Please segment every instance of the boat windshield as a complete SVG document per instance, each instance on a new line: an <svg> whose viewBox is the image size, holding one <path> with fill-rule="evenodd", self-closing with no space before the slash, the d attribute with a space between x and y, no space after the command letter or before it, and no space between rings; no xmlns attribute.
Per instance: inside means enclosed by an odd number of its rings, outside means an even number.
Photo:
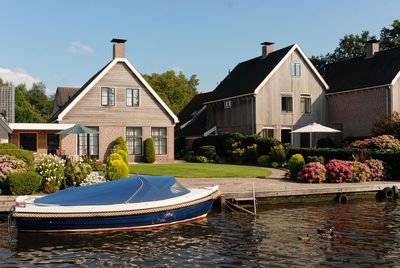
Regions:
<svg viewBox="0 0 400 268"><path fill-rule="evenodd" d="M60 205L67 206L90 205L103 205L145 202L163 200L180 196L190 192L189 190L177 182L173 176L143 176L138 175L127 178L103 183L80 187L70 188L49 195L35 200L34 203L40 205Z"/></svg>

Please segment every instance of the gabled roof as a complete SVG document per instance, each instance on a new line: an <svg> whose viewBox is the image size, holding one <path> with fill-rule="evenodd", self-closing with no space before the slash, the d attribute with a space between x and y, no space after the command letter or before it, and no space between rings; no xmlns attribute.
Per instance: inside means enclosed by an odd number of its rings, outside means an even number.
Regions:
<svg viewBox="0 0 400 268"><path fill-rule="evenodd" d="M176 136L178 137L182 136L186 137L191 136L203 136L203 135L207 130L206 126L207 124L207 111L205 106L202 107L200 111L198 111L194 117L183 125L182 124L182 128L177 127Z"/></svg>
<svg viewBox="0 0 400 268"><path fill-rule="evenodd" d="M64 116L68 113L97 82L116 64L120 62L125 63L128 67L145 87L150 93L160 104L176 123L179 121L176 116L165 103L151 87L140 74L126 58L115 58L105 66L98 72L93 76L72 96L63 106L59 111L55 113L49 121L51 122L58 121L62 121Z"/></svg>
<svg viewBox="0 0 400 268"><path fill-rule="evenodd" d="M52 114L54 114L60 109L64 106L64 104L81 88L62 87L57 87L57 90L54 99L53 105Z"/></svg>
<svg viewBox="0 0 400 268"><path fill-rule="evenodd" d="M400 69L400 47L389 49L377 52L371 57L362 56L334 63L327 65L325 69L324 77L330 87L329 93L333 93L379 86L391 85L395 82L395 78L399 75Z"/></svg>
<svg viewBox="0 0 400 268"><path fill-rule="evenodd" d="M241 96L257 94L258 92L287 58L293 51L297 49L303 58L308 64L322 84L323 84L327 90L328 86L322 77L312 64L298 45L296 44L277 50L271 53L266 57L260 56L238 64L215 89L212 93L208 102L213 102Z"/></svg>
<svg viewBox="0 0 400 268"><path fill-rule="evenodd" d="M183 109L178 115L179 123L177 126L183 125L189 121L204 107L204 103L207 101L210 96L212 92L206 92L208 93L204 93L196 94L192 99Z"/></svg>
<svg viewBox="0 0 400 268"><path fill-rule="evenodd" d="M12 132L12 129L10 127L4 119L4 118L0 116L0 127L1 127L9 134L13 133Z"/></svg>

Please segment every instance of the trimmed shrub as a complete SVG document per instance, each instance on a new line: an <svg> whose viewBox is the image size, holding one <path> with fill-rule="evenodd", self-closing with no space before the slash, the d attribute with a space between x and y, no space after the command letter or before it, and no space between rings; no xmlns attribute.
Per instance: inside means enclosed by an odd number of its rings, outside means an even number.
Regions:
<svg viewBox="0 0 400 268"><path fill-rule="evenodd" d="M206 158L212 160L210 159L215 159L216 153L216 151L215 146L211 145L203 145L205 146L201 146L198 151L199 151L198 155L206 157Z"/></svg>
<svg viewBox="0 0 400 268"><path fill-rule="evenodd" d="M34 165L34 159L33 152L28 150L25 150L17 148L18 149L0 149L0 155L11 155L15 157L16 159L23 160L26 164L28 169L33 167Z"/></svg>
<svg viewBox="0 0 400 268"><path fill-rule="evenodd" d="M269 155L262 155L260 156L259 156L257 160L257 164L261 166L268 166L271 161L271 156Z"/></svg>
<svg viewBox="0 0 400 268"><path fill-rule="evenodd" d="M123 160L110 160L106 168L106 175L109 180L115 180L119 179L126 178L129 176L129 171L127 166L124 162Z"/></svg>
<svg viewBox="0 0 400 268"><path fill-rule="evenodd" d="M308 163L315 162L319 162L323 164L325 163L325 160L323 156L307 156L306 161Z"/></svg>
<svg viewBox="0 0 400 268"><path fill-rule="evenodd" d="M107 161L107 165L108 165L110 161L116 160L120 160L123 161L123 159L121 155L117 153L112 153L108 156Z"/></svg>
<svg viewBox="0 0 400 268"><path fill-rule="evenodd" d="M119 136L114 142L113 150L114 148L117 151L122 150L127 153L128 153L126 142L124 138L125 137Z"/></svg>
<svg viewBox="0 0 400 268"><path fill-rule="evenodd" d="M335 144L333 140L330 138L321 138L323 139L319 139L317 143L317 147L322 148L335 148Z"/></svg>
<svg viewBox="0 0 400 268"><path fill-rule="evenodd" d="M15 144L9 143L0 143L0 150L5 149L18 149L18 148Z"/></svg>
<svg viewBox="0 0 400 268"><path fill-rule="evenodd" d="M120 154L123 160L128 167L129 165L129 159L128 155L125 151L121 150L120 150L116 153Z"/></svg>
<svg viewBox="0 0 400 268"><path fill-rule="evenodd" d="M13 195L28 195L37 192L40 188L42 184L42 178L38 173L31 171L27 171L29 172L18 172L11 174L8 180L10 190Z"/></svg>
<svg viewBox="0 0 400 268"><path fill-rule="evenodd" d="M145 162L150 163L154 163L156 159L155 149L154 146L154 142L152 138L150 137L145 140L144 143Z"/></svg>
<svg viewBox="0 0 400 268"><path fill-rule="evenodd" d="M325 181L326 181L326 171L327 173L325 166L319 162L313 162L305 165L304 169L302 171L298 172L297 176L304 182L313 183L321 183Z"/></svg>
<svg viewBox="0 0 400 268"><path fill-rule="evenodd" d="M296 177L299 171L303 170L305 163L303 156L300 154L294 154L296 155L292 155L289 160L288 165L289 170L292 177Z"/></svg>

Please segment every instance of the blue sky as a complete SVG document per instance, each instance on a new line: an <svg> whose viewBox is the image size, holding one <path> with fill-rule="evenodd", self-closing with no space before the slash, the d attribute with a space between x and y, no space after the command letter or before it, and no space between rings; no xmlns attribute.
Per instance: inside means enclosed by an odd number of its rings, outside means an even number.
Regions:
<svg viewBox="0 0 400 268"><path fill-rule="evenodd" d="M365 1L334 1L312 0L308 1L214 0L191 1L187 0L143 1L123 1L119 0L107 1L78 1L74 0L62 1L38 1L0 0L1 19L0 66L0 79L13 81L16 85L20 80L29 83L39 80L43 81L50 92L55 91L57 86L80 86L112 59L112 38L126 39L126 56L139 72L148 74L164 72L171 69L182 70L187 77L195 73L200 81L199 92L211 91L239 62L261 55L260 43L266 41L275 42L274 48L278 49L295 43L299 44L308 56L324 54L333 51L344 34L357 34L366 29L379 36L380 29L391 24L394 19L400 19L400 0Z"/></svg>

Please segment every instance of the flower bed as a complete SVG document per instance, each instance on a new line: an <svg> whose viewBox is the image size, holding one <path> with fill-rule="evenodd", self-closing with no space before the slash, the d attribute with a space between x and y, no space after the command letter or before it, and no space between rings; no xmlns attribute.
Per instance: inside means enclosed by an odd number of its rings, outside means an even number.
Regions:
<svg viewBox="0 0 400 268"><path fill-rule="evenodd" d="M15 172L25 172L26 170L25 166L25 162L22 160L15 159L14 156L5 154L7 155L4 155L0 156L0 182L6 180L8 176L14 173Z"/></svg>

